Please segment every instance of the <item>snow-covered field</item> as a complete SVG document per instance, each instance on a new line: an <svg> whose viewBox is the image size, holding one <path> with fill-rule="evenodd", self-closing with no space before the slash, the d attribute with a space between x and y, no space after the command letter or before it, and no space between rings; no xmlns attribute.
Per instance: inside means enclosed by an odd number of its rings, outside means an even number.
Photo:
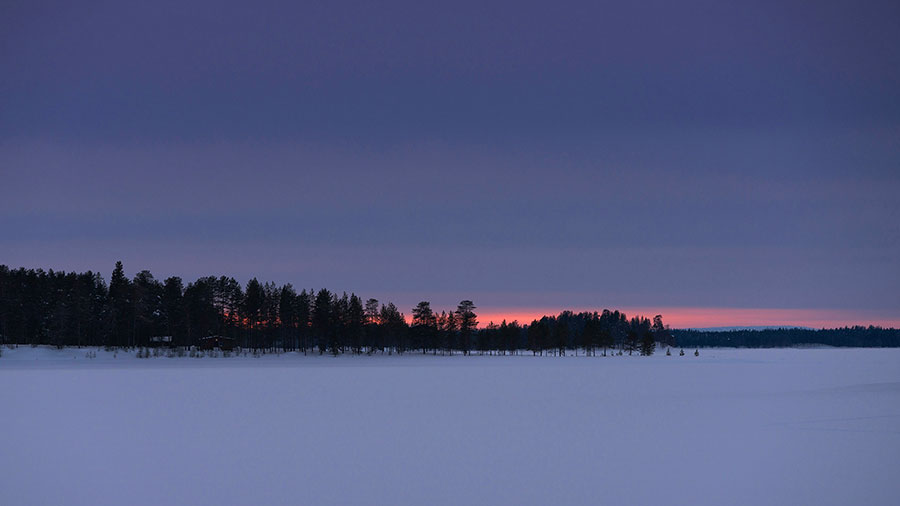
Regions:
<svg viewBox="0 0 900 506"><path fill-rule="evenodd" d="M0 503L7 505L162 505L535 504L834 505L900 504L900 349L701 350L701 356L604 357L434 357L430 356L316 357L291 354L258 358L142 358L98 352L97 359L85 359L85 351L19 347L0 356Z"/></svg>

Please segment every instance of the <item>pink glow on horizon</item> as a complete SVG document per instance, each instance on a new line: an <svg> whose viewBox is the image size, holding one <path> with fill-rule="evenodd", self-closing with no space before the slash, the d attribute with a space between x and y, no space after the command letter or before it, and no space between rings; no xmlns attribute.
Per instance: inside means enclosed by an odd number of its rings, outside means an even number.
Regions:
<svg viewBox="0 0 900 506"><path fill-rule="evenodd" d="M871 325L886 327L900 327L900 317L893 311L816 309L743 308L682 307L622 307L609 309L623 311L629 318L638 315L650 318L657 314L662 314L664 323L674 328L694 328L740 326L799 326L815 328L833 328L858 325L866 326ZM540 308L486 308L477 312L479 325L483 327L492 322L499 324L504 319L508 322L516 320L521 324L526 324L545 315L558 315L562 309ZM602 311L602 309L592 309L579 308L571 310L576 312L585 311Z"/></svg>

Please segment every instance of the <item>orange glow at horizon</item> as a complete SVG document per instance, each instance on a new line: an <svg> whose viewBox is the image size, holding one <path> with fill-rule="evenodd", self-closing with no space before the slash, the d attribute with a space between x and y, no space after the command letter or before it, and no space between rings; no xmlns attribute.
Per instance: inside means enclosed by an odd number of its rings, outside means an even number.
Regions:
<svg viewBox="0 0 900 506"><path fill-rule="evenodd" d="M608 309L623 312L629 317L640 316L651 318L657 314L662 314L664 323L673 328L696 328L742 326L798 326L816 328L834 328L858 325L866 326L870 325L900 328L900 316L884 311L855 310L813 309L687 307L622 307ZM492 322L498 324L505 319L508 323L516 319L522 325L544 316L558 315L563 309L537 308L486 308L478 312L479 327L483 327ZM590 311L602 312L602 309L592 309L578 308L573 312Z"/></svg>

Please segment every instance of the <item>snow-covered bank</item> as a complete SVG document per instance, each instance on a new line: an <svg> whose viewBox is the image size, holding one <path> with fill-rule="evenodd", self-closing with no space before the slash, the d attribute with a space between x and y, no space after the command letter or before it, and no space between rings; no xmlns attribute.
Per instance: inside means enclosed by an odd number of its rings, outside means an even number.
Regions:
<svg viewBox="0 0 900 506"><path fill-rule="evenodd" d="M308 356L293 354L221 358L135 358L133 353L23 347L4 350L0 363L0 495L4 504L758 504L900 504L896 457L900 452L900 349L853 349L701 350L701 356L605 357L558 357Z"/></svg>

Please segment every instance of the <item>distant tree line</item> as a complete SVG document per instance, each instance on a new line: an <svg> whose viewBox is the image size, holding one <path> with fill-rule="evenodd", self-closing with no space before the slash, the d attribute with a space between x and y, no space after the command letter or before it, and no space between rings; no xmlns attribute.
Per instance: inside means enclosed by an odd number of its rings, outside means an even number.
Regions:
<svg viewBox="0 0 900 506"><path fill-rule="evenodd" d="M547 316L523 326L515 321L479 327L474 302L464 299L454 310L436 312L426 300L412 308L410 320L392 303L383 304L375 299L364 300L353 293L338 294L325 289L296 291L290 283L281 286L252 279L244 287L231 277L203 277L186 285L178 276L159 281L146 269L128 280L121 262L117 262L108 285L98 272L69 273L0 266L0 343L67 346L145 347L160 343L153 338L167 335L166 345L186 348L198 345L205 336L227 337L244 349L338 354L347 353L516 354L526 350L535 355L606 354L612 349L619 353L652 355L657 343L674 347L674 336L658 315L652 319L627 316L619 311L579 312L565 311L556 316Z"/></svg>
<svg viewBox="0 0 900 506"><path fill-rule="evenodd" d="M535 355L606 354L610 352L651 355L658 344L668 347L784 347L802 345L819 345L861 347L900 347L900 330L868 326L818 330L796 328L722 331L670 330L658 315L653 318L630 317L619 311L579 312L566 311L524 324L513 322L490 323L479 328L475 303L464 299L454 310L436 312L426 300L412 308L409 320L393 303L383 304L371 298L364 301L355 294L338 294L325 289L296 291L289 283L281 286L252 279L244 286L231 277L203 277L186 285L178 276L159 281L146 269L130 279L125 276L123 266L118 261L108 284L98 272L71 273L0 266L0 344L47 344L59 346L151 347L154 336L170 336L169 346L188 348L199 344L205 336L227 337L244 349L330 354L352 353L513 354L528 351Z"/></svg>
<svg viewBox="0 0 900 506"><path fill-rule="evenodd" d="M715 331L685 330L674 330L673 332L680 346L692 348L703 347L725 347L758 348L786 347L806 345L822 345L838 347L900 347L900 329L871 326L855 326L831 329L820 329L788 328L774 329Z"/></svg>

